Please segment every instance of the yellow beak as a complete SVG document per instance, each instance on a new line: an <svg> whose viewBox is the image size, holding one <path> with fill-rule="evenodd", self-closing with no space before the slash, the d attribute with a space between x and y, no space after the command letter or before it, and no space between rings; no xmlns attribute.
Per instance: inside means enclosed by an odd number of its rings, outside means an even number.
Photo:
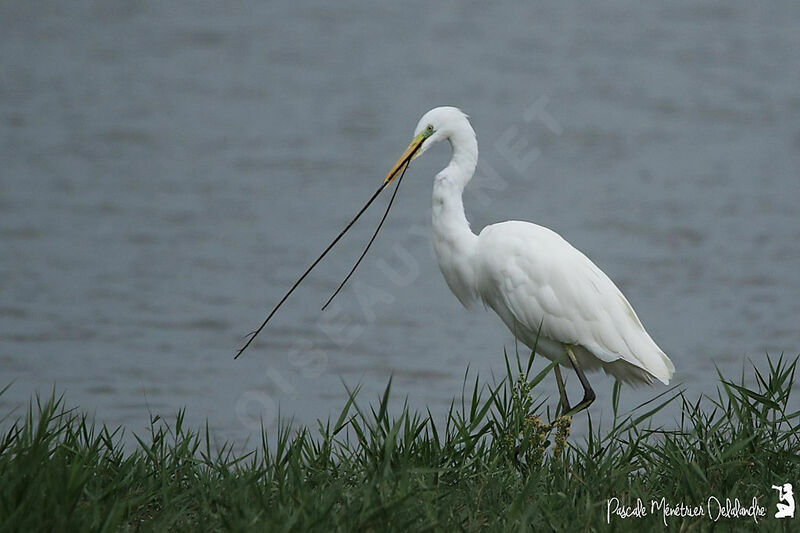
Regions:
<svg viewBox="0 0 800 533"><path fill-rule="evenodd" d="M429 135L424 132L414 138L408 147L392 167L391 169L385 178L384 183L385 185L389 183L394 179L407 167L411 160L415 157L416 153L424 141Z"/></svg>

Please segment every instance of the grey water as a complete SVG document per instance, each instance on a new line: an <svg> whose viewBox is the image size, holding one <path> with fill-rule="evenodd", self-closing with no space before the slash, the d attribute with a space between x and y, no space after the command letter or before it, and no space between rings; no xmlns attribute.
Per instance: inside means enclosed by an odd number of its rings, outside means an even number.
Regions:
<svg viewBox="0 0 800 533"><path fill-rule="evenodd" d="M5 1L0 8L0 387L12 384L0 398L0 412L21 414L33 394L56 392L101 421L142 433L152 412L169 417L183 406L195 427L207 420L215 439L246 442L281 417L303 425L339 412L349 387L361 386L361 401L374 402L392 375L392 395L440 415L460 395L466 370L487 380L504 375L503 349L514 354L513 337L491 312L462 309L437 270L428 234L432 176L448 162L445 145L413 163L382 233L351 283L324 314L319 309L359 254L387 201L378 202L289 301L243 357L234 362L234 352L296 278L370 195L409 140L419 116L436 105L456 105L472 116L482 154L478 174L464 200L474 230L507 219L530 220L554 229L594 260L624 291L653 337L671 357L690 398L714 389L717 367L734 378L749 358L763 367L765 356L800 353L800 55L800 5L793 1L633 2L398 2L174 2ZM592 412L607 417L612 382L601 374L592 376L599 397ZM664 391L662 386L622 391L627 408ZM557 397L554 382L546 379L541 394ZM573 376L569 393L581 394Z"/></svg>

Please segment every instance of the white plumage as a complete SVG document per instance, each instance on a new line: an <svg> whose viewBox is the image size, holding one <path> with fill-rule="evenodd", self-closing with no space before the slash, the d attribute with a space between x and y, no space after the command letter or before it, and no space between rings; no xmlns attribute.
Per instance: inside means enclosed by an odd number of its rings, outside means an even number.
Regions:
<svg viewBox="0 0 800 533"><path fill-rule="evenodd" d="M575 346L575 354L584 369L593 370L602 367L608 374L627 382L651 382L651 375L667 385L674 371L672 363L649 336L626 298L608 277L583 254L551 230L531 223L513 221L488 226L479 234L475 256L478 290L485 303L495 311L512 331L528 346L533 346L541 322L538 351L550 359L562 357L566 344Z"/></svg>
<svg viewBox="0 0 800 533"><path fill-rule="evenodd" d="M414 157L420 155L437 141L448 140L452 147L452 157L447 167L435 176L433 191L433 227L435 252L447 285L466 307L478 299L495 311L518 339L531 348L536 344L537 352L552 360L570 361L583 385L586 395L580 408L585 408L595 398L580 369L601 369L621 380L634 383L650 383L654 377L667 385L674 372L674 365L647 333L628 301L608 276L585 256L552 230L528 222L512 221L487 226L477 236L472 232L464 212L462 194L476 167L478 152L475 134L465 114L453 107L439 107L423 115L415 131L415 142L420 145ZM558 371L559 387L565 409L569 406Z"/></svg>

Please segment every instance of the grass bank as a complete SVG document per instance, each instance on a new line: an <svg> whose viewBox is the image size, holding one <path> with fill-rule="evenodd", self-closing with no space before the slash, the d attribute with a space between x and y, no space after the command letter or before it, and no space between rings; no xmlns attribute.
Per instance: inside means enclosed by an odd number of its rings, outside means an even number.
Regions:
<svg viewBox="0 0 800 533"><path fill-rule="evenodd" d="M239 457L228 447L214 451L207 432L184 428L182 412L170 424L154 416L149 435L137 437L136 449L122 449L122 430L96 426L83 414L66 408L61 397L38 401L3 434L0 447L0 531L222 531L341 530L396 531L502 529L507 530L630 531L671 530L799 530L800 509L795 520L774 518L779 493L771 486L790 482L800 491L800 412L786 412L798 360L770 359L768 373L750 369L753 385L720 377L717 391L692 400L675 388L625 414L618 411L620 389L615 387L611 409L615 421L609 428L596 428L584 413L571 423L591 425L587 439L569 439L569 419L548 420L543 402L535 401L535 388L551 367L532 376L530 361L510 361L505 380L488 386L471 380L461 402L455 402L444 425L438 427L428 412L388 412L391 381L378 405L362 406L353 390L339 416L312 429L283 426L276 433L264 436L260 450ZM652 428L651 416L671 402L679 402L681 416L670 429Z"/></svg>

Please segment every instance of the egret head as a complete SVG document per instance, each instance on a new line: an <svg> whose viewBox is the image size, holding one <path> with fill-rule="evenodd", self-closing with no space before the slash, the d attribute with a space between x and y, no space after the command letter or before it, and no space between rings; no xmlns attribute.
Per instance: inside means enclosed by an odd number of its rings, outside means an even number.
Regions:
<svg viewBox="0 0 800 533"><path fill-rule="evenodd" d="M467 115L457 108L448 106L433 108L424 114L418 123L411 143L392 168L385 178L385 183L389 183L406 168L409 162L423 153L438 141L450 138L459 131L466 129L472 131Z"/></svg>

